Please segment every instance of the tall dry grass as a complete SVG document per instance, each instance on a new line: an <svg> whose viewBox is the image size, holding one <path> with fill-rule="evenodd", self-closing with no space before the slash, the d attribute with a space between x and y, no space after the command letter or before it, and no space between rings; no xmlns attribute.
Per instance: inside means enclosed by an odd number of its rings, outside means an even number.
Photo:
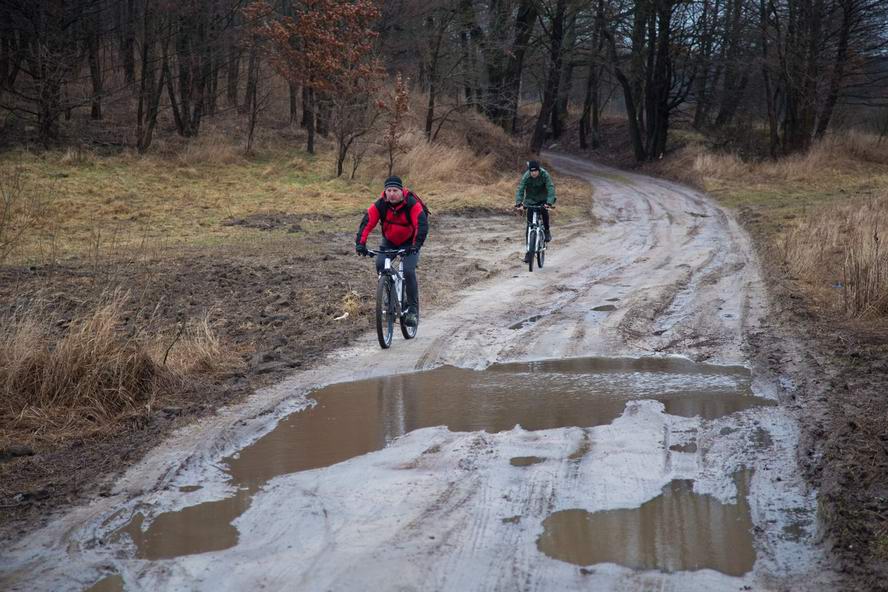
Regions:
<svg viewBox="0 0 888 592"><path fill-rule="evenodd" d="M212 325L212 311L208 311L202 318L189 320L183 323L172 338L156 338L148 348L152 357L157 364L164 366L179 376L211 373L235 367L240 363L240 357L234 352L224 347Z"/></svg>
<svg viewBox="0 0 888 592"><path fill-rule="evenodd" d="M212 328L209 315L197 321L185 323L174 339L169 336L140 331L125 322L127 317L134 317L128 294L117 291L108 294L91 310L71 320L62 319L43 303L34 303L5 319L0 327L0 431L9 430L49 439L76 433L85 433L104 429L123 417L144 415L151 412L157 400L179 386L187 375L207 373L236 365L234 355L225 351Z"/></svg>
<svg viewBox="0 0 888 592"><path fill-rule="evenodd" d="M714 152L699 145L686 146L667 166L678 174L689 176L698 185L704 185L709 181L741 181L745 180L804 183L840 172L845 173L866 170L867 166L874 164L888 165L888 143L880 142L877 136L856 131L843 131L831 135L816 143L805 153L793 154L777 160L765 160L749 163L733 153Z"/></svg>
<svg viewBox="0 0 888 592"><path fill-rule="evenodd" d="M781 240L785 258L793 275L810 285L821 299L855 317L883 316L888 314L888 251L882 243L888 232L888 193L877 198L823 207L801 219Z"/></svg>
<svg viewBox="0 0 888 592"><path fill-rule="evenodd" d="M109 297L92 312L71 322L66 331L60 336L54 333L52 325L61 322L49 313L38 314L39 306L21 311L6 322L0 334L0 392L2 396L2 415L6 421L40 430L52 429L65 430L86 424L98 425L124 413L150 410L156 394L172 376L155 362L138 338L126 334L122 329L126 297L118 292Z"/></svg>

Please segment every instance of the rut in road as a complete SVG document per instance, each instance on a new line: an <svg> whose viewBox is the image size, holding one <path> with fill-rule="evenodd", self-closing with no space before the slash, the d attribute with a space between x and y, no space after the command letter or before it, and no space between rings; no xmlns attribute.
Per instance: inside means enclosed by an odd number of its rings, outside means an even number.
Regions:
<svg viewBox="0 0 888 592"><path fill-rule="evenodd" d="M592 214L601 222L590 230L583 222L558 227L543 271L526 273L514 248L506 248L486 263L508 271L459 293L453 305L426 315L417 338L380 352L373 334L331 355L323 366L299 374L207 423L179 433L126 474L111 497L72 512L17 546L3 563L3 585L9 589L80 590L103 577L120 577L128 589L305 589L502 590L657 589L700 590L777 589L788 584L816 589L827 581L814 540L814 495L801 479L793 458L799 435L791 414L774 403L781 379L749 368L748 333L758 330L767 311L760 274L748 239L733 219L703 195L670 183L608 169L571 156L546 154L556 175L570 174L587 179L595 188ZM358 453L323 466L289 468L294 445L285 437L258 456L269 473L251 485L239 484L229 471L257 443L276 441L276 434L311 405L312 388L380 377L384 386L366 394L371 404L337 430L362 439L358 426L374 425ZM569 391L583 403L602 402L596 380L624 382L633 393L597 422L581 423L577 410L563 412L552 424L534 425L530 418L557 410L555 402L518 419L525 427L494 424L463 425L428 417L434 402L454 393L478 404L456 403L469 418L485 414L513 419L516 387L496 369L509 367L532 384L531 401ZM223 525L236 536L222 548L152 560L133 543L161 531L158 526L203 505L237 499L236 509ZM584 547L582 532L569 524L624 524L637 518L638 529L620 536L631 542L615 555L561 554L562 543L540 545L544 533L576 539L566 547ZM770 401L707 413L700 410L719 396L707 390L722 369L745 367L744 402L754 394ZM444 365L476 370L500 391L488 391L450 379L440 388L389 375ZM539 360L622 358L628 366L607 376L600 366L571 371ZM733 545L750 550L739 563L675 555L687 547L727 552ZM690 358L695 372L655 372L649 365L669 354ZM301 447L330 439L331 422L305 420ZM671 531L675 512L696 517L678 522L698 525L663 539L654 532ZM676 381L682 391L678 399L663 398L663 390ZM502 235L519 232L500 219L490 219ZM738 520L748 521L753 530L721 528ZM631 559L641 546L653 554ZM324 411L321 393L313 413Z"/></svg>

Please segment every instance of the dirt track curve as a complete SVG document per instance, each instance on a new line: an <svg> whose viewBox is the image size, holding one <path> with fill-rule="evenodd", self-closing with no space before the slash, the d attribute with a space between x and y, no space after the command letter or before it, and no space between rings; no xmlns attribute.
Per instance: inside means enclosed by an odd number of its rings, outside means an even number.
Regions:
<svg viewBox="0 0 888 592"><path fill-rule="evenodd" d="M331 355L322 367L301 373L210 420L178 433L126 473L110 496L73 510L0 556L0 590L84 590L101 580L101 589L152 590L739 590L824 589L830 586L815 539L814 492L805 487L794 462L798 431L792 415L771 403L713 415L678 414L656 396L629 398L612 420L575 425L562 418L555 428L452 431L440 426L389 426L384 447L312 470L274 471L247 491L225 525L233 540L206 552L152 559L134 545L161 515L241 495L227 468L239 458L238 451L269 433L281 418L310 405L309 391L320 386L448 366L482 371L493 364L572 358L688 358L684 379L692 391L731 386L774 401L785 386L780 378L750 367L749 335L760 329L768 308L750 241L734 220L702 194L679 185L601 167L571 156L546 154L555 173L587 178L594 186L596 227L552 224L555 237L544 268L531 274L520 264L515 247L491 250L489 266L509 270L466 290L454 305L425 316L416 341L397 340L389 351L379 351L373 334ZM656 522L642 547L676 547L677 563L633 563L621 555L604 562L557 556L547 546L555 518L611 512L658 512L651 503L674 503L662 515L705 506L698 517L679 516L679 524L703 524L717 546L723 531L710 512L715 508L744 508L751 531L749 563L725 570L681 556L686 534L661 532L669 522ZM516 230L493 219L470 222L489 226L485 237L504 237ZM644 390L644 371L621 373L632 389ZM739 553L730 541L726 553Z"/></svg>

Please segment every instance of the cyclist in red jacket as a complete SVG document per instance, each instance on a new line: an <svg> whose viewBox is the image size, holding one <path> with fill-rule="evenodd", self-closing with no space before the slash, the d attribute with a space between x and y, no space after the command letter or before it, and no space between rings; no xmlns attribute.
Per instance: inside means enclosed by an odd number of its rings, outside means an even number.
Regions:
<svg viewBox="0 0 888 592"><path fill-rule="evenodd" d="M391 176L385 182L383 194L367 210L357 231L355 241L355 250L358 255L368 256L367 239L378 223L381 225L382 239L380 248L385 250L406 249L407 251L402 258L408 307L405 317L405 325L415 326L417 322L418 298L418 285L415 271L419 258L419 252L428 234L428 218L422 202L410 190L403 187L402 180L396 176ZM385 256L379 255L376 260L377 271L381 272L384 266Z"/></svg>

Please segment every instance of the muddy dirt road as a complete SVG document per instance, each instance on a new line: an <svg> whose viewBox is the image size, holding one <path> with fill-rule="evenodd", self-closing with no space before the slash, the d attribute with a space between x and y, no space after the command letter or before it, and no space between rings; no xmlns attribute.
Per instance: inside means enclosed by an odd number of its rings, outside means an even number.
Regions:
<svg viewBox="0 0 888 592"><path fill-rule="evenodd" d="M554 170L586 178L594 185L597 226L553 224L555 239L544 269L529 273L519 262L513 226L499 225L496 219L461 222L484 225L490 266L510 270L464 291L453 306L426 314L415 342L397 339L390 351L379 351L373 334L331 355L323 366L297 375L206 422L178 433L126 473L110 496L77 509L2 553L0 588L12 590L736 590L826 589L832 585L815 542L814 492L805 487L794 462L799 433L794 418L775 402L786 381L750 366L749 336L768 314L758 268L746 236L732 219L700 194L674 184L599 167L578 159L549 153ZM473 239L457 228L432 249L472 250Z"/></svg>

